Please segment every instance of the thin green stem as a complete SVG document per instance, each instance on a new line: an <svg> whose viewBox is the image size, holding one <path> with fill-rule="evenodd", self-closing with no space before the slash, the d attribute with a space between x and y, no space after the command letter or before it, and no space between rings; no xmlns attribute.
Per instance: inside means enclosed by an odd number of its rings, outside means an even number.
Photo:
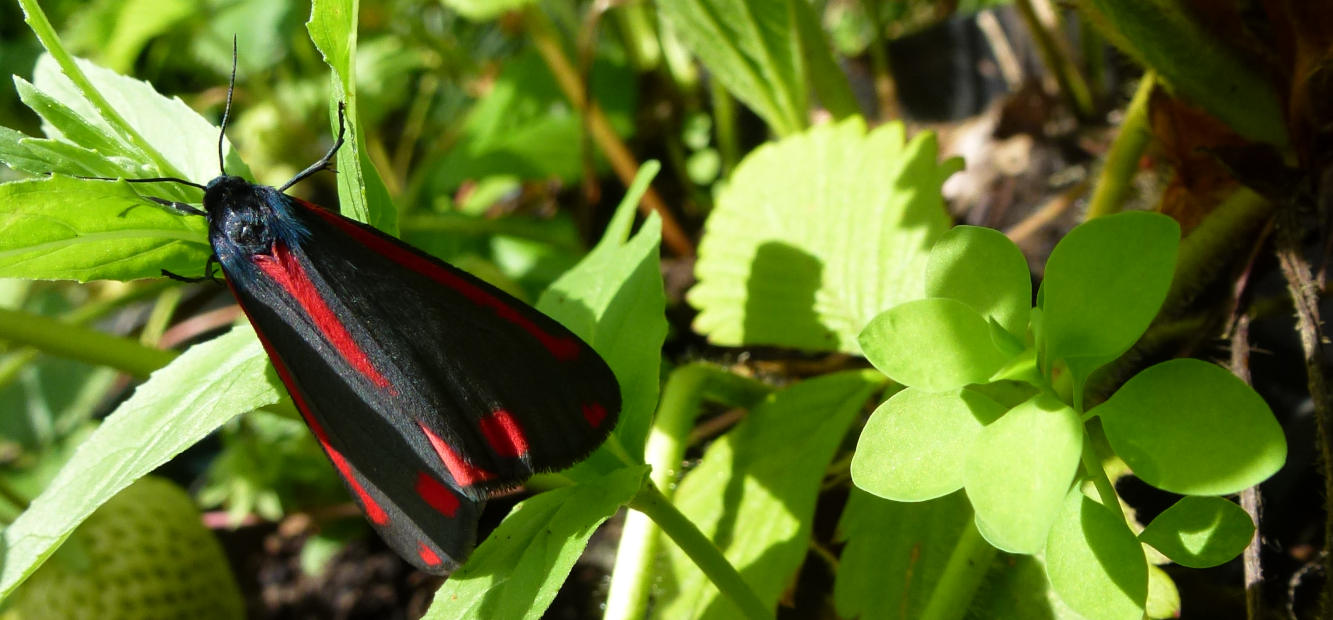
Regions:
<svg viewBox="0 0 1333 620"><path fill-rule="evenodd" d="M729 92L715 80L711 80L709 85L716 139L721 163L721 172L723 177L727 177L739 162L740 152L738 133L736 124L737 112L735 100Z"/></svg>
<svg viewBox="0 0 1333 620"><path fill-rule="evenodd" d="M1060 86L1061 91L1080 118L1088 118L1092 115L1093 105L1089 89L1086 82L1053 34L1045 27L1037 16L1031 0L1015 0L1014 4L1033 38L1043 62L1055 77Z"/></svg>
<svg viewBox="0 0 1333 620"><path fill-rule="evenodd" d="M887 41L884 36L884 25L880 16L880 3L869 0L861 0L862 9L866 14L871 24L872 37L867 49L870 56L877 112L880 121L884 122L898 117L894 80L889 65Z"/></svg>
<svg viewBox="0 0 1333 620"><path fill-rule="evenodd" d="M1155 74L1149 70L1142 77L1136 92L1127 109L1120 129L1108 152L1091 199L1086 218L1090 219L1119 212L1122 208L1140 159L1148 143L1150 136L1148 121L1148 104L1155 81Z"/></svg>
<svg viewBox="0 0 1333 620"><path fill-rule="evenodd" d="M1120 505L1118 496L1102 464L1102 460L1091 437L1085 434L1081 458L1084 471L1091 479L1100 497L1100 503L1119 515L1128 527L1128 521Z"/></svg>
<svg viewBox="0 0 1333 620"><path fill-rule="evenodd" d="M646 515L692 560L717 588L739 608L746 618L753 620L771 620L775 612L762 602L718 548L653 485L649 484L644 486L629 504L630 508Z"/></svg>
<svg viewBox="0 0 1333 620"><path fill-rule="evenodd" d="M182 298L182 287L172 287L161 293L150 315L143 326L139 340L144 346L157 347L160 340L168 326Z"/></svg>
<svg viewBox="0 0 1333 620"><path fill-rule="evenodd" d="M56 61L62 71L74 84L85 98L95 107L102 118L122 133L134 147L150 158L156 167L163 175L180 177L184 174L172 164L155 148L122 116L111 105L92 84L60 42L59 37L42 10L36 0L18 0L25 14L25 20L46 50Z"/></svg>
<svg viewBox="0 0 1333 620"><path fill-rule="evenodd" d="M0 308L0 339L22 345L32 346L44 352L97 365L106 365L139 377L145 377L170 362L178 353L145 346L132 339L114 336L95 330L35 314Z"/></svg>
<svg viewBox="0 0 1333 620"><path fill-rule="evenodd" d="M667 502L675 483L693 424L705 396L729 405L749 407L771 391L770 387L760 382L735 375L715 366L700 364L689 364L672 371L662 392L661 402L645 447L645 462L651 466L650 480ZM653 575L651 565L657 553L659 530L647 513L631 511L627 514L609 587L604 620L636 620L645 616Z"/></svg>
<svg viewBox="0 0 1333 620"><path fill-rule="evenodd" d="M941 575L920 617L923 620L955 620L963 617L975 596L976 591L990 567L997 550L980 535L973 519L968 519Z"/></svg>

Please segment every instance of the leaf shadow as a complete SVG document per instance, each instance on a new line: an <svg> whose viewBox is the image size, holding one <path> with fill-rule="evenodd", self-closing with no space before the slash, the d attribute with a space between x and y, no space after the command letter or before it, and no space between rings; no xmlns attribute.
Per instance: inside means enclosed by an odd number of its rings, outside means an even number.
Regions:
<svg viewBox="0 0 1333 620"><path fill-rule="evenodd" d="M837 350L838 336L822 324L816 312L817 294L823 283L823 262L815 256L797 247L783 242L767 241L758 246L751 264L746 286L742 325L741 342L752 344L777 344L815 350Z"/></svg>

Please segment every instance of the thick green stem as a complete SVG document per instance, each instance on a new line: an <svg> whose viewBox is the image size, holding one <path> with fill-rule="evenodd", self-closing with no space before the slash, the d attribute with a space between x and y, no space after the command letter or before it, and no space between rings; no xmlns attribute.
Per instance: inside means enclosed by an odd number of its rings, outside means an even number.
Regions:
<svg viewBox="0 0 1333 620"><path fill-rule="evenodd" d="M733 406L751 406L771 390L766 384L729 373L718 367L702 364L690 364L673 370L663 390L661 402L645 447L645 462L651 466L650 481L667 500L675 485L692 426L705 396ZM604 620L636 620L645 616L653 576L652 563L657 553L658 529L648 513L631 511L626 517L609 589Z"/></svg>
<svg viewBox="0 0 1333 620"><path fill-rule="evenodd" d="M994 558L996 549L981 536L973 520L969 518L964 528L920 618L924 620L955 620L963 618Z"/></svg>
<svg viewBox="0 0 1333 620"><path fill-rule="evenodd" d="M1128 521L1120 505L1118 497L1110 480L1106 474L1101 459L1091 438L1085 434L1084 443L1081 458L1084 471L1091 479L1098 492L1100 503L1120 515L1123 521L1128 525Z"/></svg>
<svg viewBox="0 0 1333 620"><path fill-rule="evenodd" d="M660 492L655 485L649 484L644 487L629 504L630 508L646 515L692 560L717 588L739 608L746 618L753 620L769 620L775 617L773 611L761 601L739 573L727 560L721 551L698 529L696 525L681 513Z"/></svg>
<svg viewBox="0 0 1333 620"><path fill-rule="evenodd" d="M146 377L175 358L179 353L145 346L132 339L109 335L99 331L71 324L39 315L0 308L0 339L36 348L50 354L98 365L106 365L139 377Z"/></svg>
<svg viewBox="0 0 1333 620"><path fill-rule="evenodd" d="M1087 220L1121 211L1126 196L1138 167L1138 163L1149 141L1148 108L1149 99L1156 80L1154 72L1149 71L1142 77L1137 90L1126 111L1121 127L1109 150L1088 208Z"/></svg>

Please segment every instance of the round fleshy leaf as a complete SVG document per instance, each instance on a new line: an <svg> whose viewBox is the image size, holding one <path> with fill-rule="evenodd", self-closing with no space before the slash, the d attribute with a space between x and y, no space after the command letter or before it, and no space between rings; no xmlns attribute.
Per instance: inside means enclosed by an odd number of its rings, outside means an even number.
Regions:
<svg viewBox="0 0 1333 620"><path fill-rule="evenodd" d="M1219 565L1231 560L1242 552L1254 534L1254 525L1248 514L1238 505L1221 497L1199 497L1189 496L1183 498L1155 518L1138 536L1141 541L1152 546L1178 564L1192 568L1206 568Z"/></svg>
<svg viewBox="0 0 1333 620"><path fill-rule="evenodd" d="M950 391L972 383L984 382L1003 366L1008 357L995 346L988 322L970 306L958 300L942 298L932 298L900 304L874 318L860 334L859 342L863 353L877 368L899 383L932 392Z"/></svg>
<svg viewBox="0 0 1333 620"><path fill-rule="evenodd" d="M928 297L947 297L967 303L985 317L993 319L1009 333L1020 338L1025 334L1031 304L1031 278L1025 258L1017 246L1002 233L994 229L962 225L949 230L932 247L926 269L926 293Z"/></svg>
<svg viewBox="0 0 1333 620"><path fill-rule="evenodd" d="M1058 519L1051 529L1045 551L1046 571L1052 587L1064 603L1086 618L1141 620L1148 595L1148 564L1141 545L1120 517L1104 506L1088 498L1076 487L1067 495Z"/></svg>
<svg viewBox="0 0 1333 620"><path fill-rule="evenodd" d="M1065 359L1074 375L1075 395L1081 392L1083 382L1092 371L1126 351L1144 332L1164 301L1172 279L1179 240L1179 226L1174 220L1161 214L1142 212L1126 212L1091 220L1073 229L1052 251L1047 263L1041 293L1046 365Z"/></svg>
<svg viewBox="0 0 1333 620"><path fill-rule="evenodd" d="M1100 417L1111 446L1140 479L1158 488L1183 495L1222 495L1235 493L1265 480L1285 463L1286 447L1284 436L1269 407L1255 391L1225 369L1198 359L1178 359L1151 366L1130 379L1109 399L1089 412Z"/></svg>
<svg viewBox="0 0 1333 620"><path fill-rule="evenodd" d="M1064 501L1079 461L1083 442L1083 428L1078 416L1073 410L1049 394L1039 394L1015 407L980 432L968 452L964 473L965 490L975 510L978 530L995 548L1014 553L1035 553L1040 551Z"/></svg>
<svg viewBox="0 0 1333 620"><path fill-rule="evenodd" d="M908 387L880 405L867 422L861 434L850 468L853 481L858 487L886 499L909 502L929 500L946 495L962 487L964 463L968 448L982 427L1005 413L1003 406L980 394L966 389L942 393L932 393Z"/></svg>

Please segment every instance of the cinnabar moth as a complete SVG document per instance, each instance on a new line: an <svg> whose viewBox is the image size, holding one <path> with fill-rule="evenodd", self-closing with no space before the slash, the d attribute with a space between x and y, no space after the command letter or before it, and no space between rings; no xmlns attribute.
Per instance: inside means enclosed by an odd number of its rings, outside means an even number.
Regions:
<svg viewBox="0 0 1333 620"><path fill-rule="evenodd" d="M220 266L302 416L369 521L398 554L424 571L443 575L463 561L474 545L479 514L490 492L519 485L535 472L561 469L576 463L600 445L615 426L621 403L617 379L601 357L570 331L535 309L472 276L371 227L283 193L295 183L327 167L343 141L343 110L340 104L338 139L325 156L278 189L228 175L222 165L222 134L218 145L221 175L204 185L176 178L128 179L137 182L177 182L204 190L203 208L157 198L148 199L181 212L207 217L212 254L205 271L211 277L214 263ZM224 134L231 101L230 86L221 130Z"/></svg>

